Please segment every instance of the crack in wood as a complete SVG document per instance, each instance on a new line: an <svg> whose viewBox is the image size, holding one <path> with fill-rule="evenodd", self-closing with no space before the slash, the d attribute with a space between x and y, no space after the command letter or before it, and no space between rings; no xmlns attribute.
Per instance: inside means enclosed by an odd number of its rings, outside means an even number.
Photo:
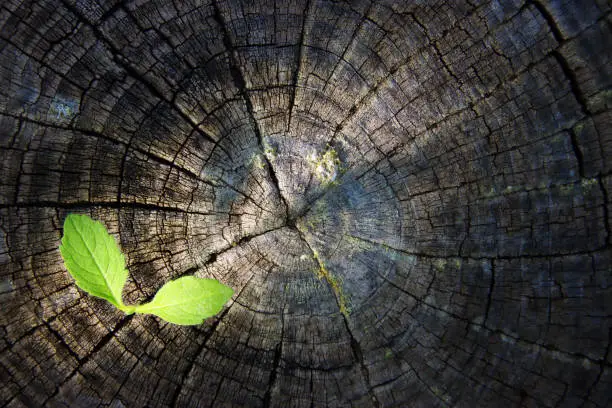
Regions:
<svg viewBox="0 0 612 408"><path fill-rule="evenodd" d="M86 356L78 360L78 364L66 378L63 382L56 386L55 390L40 406L45 406L59 394L64 385L68 383L72 378L76 376L80 368L84 367L95 354L96 354L111 341L120 330L124 327L133 319L134 315L129 315L123 317L115 326L112 330L111 330L100 340Z"/></svg>
<svg viewBox="0 0 612 408"><path fill-rule="evenodd" d="M492 302L493 292L495 288L495 276L496 272L495 261L493 258L490 262L490 272L491 276L490 280L490 284L487 295L487 300L485 308L485 312L483 321L482 326L486 326L490 311Z"/></svg>
<svg viewBox="0 0 612 408"><path fill-rule="evenodd" d="M610 213L609 208L610 198L608 192L603 183L602 176L598 176L597 180L602 193L603 199L603 218L604 226L606 233L606 242L608 247L612 246L612 228L609 215Z"/></svg>
<svg viewBox="0 0 612 408"><path fill-rule="evenodd" d="M213 4L214 13L213 17L221 29L223 34L223 42L229 55L230 63L230 73L243 98L250 116L250 121L258 142L260 151L270 178L285 209L284 213L285 223L288 216L289 210L289 205L280 188L280 184L272 163L264 152L264 143L260 128L256 120L252 103L248 94L246 83L235 54L235 48L232 43L230 35L216 0L213 0Z"/></svg>
<svg viewBox="0 0 612 408"><path fill-rule="evenodd" d="M305 38L306 26L311 10L312 0L307 0L302 15L302 28L299 41L299 49L296 66L293 72L293 91L290 102L286 132L289 133L291 129L291 124L293 116L293 112L295 105L295 100L302 66L305 56Z"/></svg>
<svg viewBox="0 0 612 408"><path fill-rule="evenodd" d="M284 310L280 315L281 325L281 329L279 337L279 341L275 347L274 357L273 362L273 368L270 373L268 381L268 387L264 395L263 402L263 407L271 407L272 393L276 384L282 357L284 330L285 326L284 319Z"/></svg>
<svg viewBox="0 0 612 408"><path fill-rule="evenodd" d="M374 407L379 407L381 405L373 391L370 379L369 371L364 361L363 352L359 343L356 339L350 327L348 315L343 294L335 286L334 282L330 281L329 271L324 276L324 277L334 296L344 323L346 331L350 338L350 344L353 355L359 367L368 391L368 394ZM317 252L311 245L301 230L296 229L301 239L310 250L314 258L318 263L320 268L327 270L326 269L324 264Z"/></svg>
<svg viewBox="0 0 612 408"><path fill-rule="evenodd" d="M89 22L78 9L66 0L61 0L64 6L80 20L91 28L98 39L104 43L108 48L115 62L131 77L143 84L149 91L153 95L173 107L174 111L180 115L188 124L205 139L210 142L215 146L219 145L219 141L212 136L200 129L190 116L185 113L175 105L172 104L173 98L168 99L157 87L142 74L137 71L121 53L111 40L107 38L99 27ZM221 146L218 147L229 157L231 155Z"/></svg>
<svg viewBox="0 0 612 408"><path fill-rule="evenodd" d="M540 0L426 5L395 1L269 3L220 1L201 5L116 2L86 8L70 0L7 4L2 11L5 69L0 118L7 137L0 151L5 161L0 212L0 293L8 309L0 329L5 338L0 367L7 379L0 405L181 405L188 404L278 406L297 396L297 403L376 406L409 404L458 405L604 405L612 337L607 303L611 240L609 170L605 160L608 122L605 72L592 73L602 58L590 54L600 46L592 38L608 39L610 9L602 3L556 6ZM156 278L208 272L241 283L251 273L234 302L203 330L112 320L114 329L103 328L92 312L79 316L78 300L65 299L70 286L61 281L57 240L64 211L119 212L120 232L133 215L158 224L130 252L131 264ZM346 143L351 175L368 194L391 188L401 222L399 244L387 245L389 237L351 186L314 192L299 214L290 214L291 197L279 188L302 177L265 156L263 127L271 123L292 147L311 140L290 128L300 119L296 99L333 141L353 125L357 134ZM314 248L333 258L348 278L341 289L330 272L322 274L324 311L286 296L287 280L312 266L306 245L322 271L326 265ZM181 98L201 68L209 73L215 101L193 104L206 115L195 121ZM298 231L315 204L339 203L349 200L315 235ZM130 179L131 154L157 177L143 196L120 189ZM160 133L148 148L147 119L167 111L182 128L166 142ZM98 131L86 129L90 115L74 116L52 104L64 92L95 115L102 109ZM243 174L241 137L262 153L266 170ZM132 98L147 105L131 122L122 122L124 101ZM341 290L358 294L376 290L359 301L359 312L349 315ZM203 52L227 70L216 83L215 71L191 53ZM192 213L222 229L219 234L185 221ZM112 147L112 169L88 158L107 153L101 145ZM136 281L132 295L147 292L161 280ZM106 361L108 351L125 352L125 368ZM281 36L276 48L286 60L261 59ZM279 84L257 81L276 71ZM87 67L97 55L108 67ZM173 132L164 115L159 121L162 131ZM228 211L216 211L215 202L230 202ZM79 138L95 147L79 152ZM193 151L213 142L209 155ZM137 34L125 50L117 44ZM168 66L175 74L155 78ZM279 113L276 94L288 108ZM99 181L103 194L92 197ZM46 362L37 357L55 350ZM172 67L188 72L181 79ZM255 87L246 84L255 71ZM285 301L281 315L272 311ZM331 318L338 327L321 325ZM299 287L302 298L312 289ZM85 339L83 350L73 344ZM110 350L117 340L122 350ZM54 112L63 124L53 123Z"/></svg>

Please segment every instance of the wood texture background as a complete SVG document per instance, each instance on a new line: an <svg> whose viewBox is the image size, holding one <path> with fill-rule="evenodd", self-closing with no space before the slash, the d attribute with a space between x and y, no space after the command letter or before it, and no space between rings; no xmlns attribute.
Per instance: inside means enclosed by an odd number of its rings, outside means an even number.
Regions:
<svg viewBox="0 0 612 408"><path fill-rule="evenodd" d="M612 405L612 203L612 13L606 0L493 0L422 1L242 0L185 1L5 0L0 7L0 407L324 406L603 407ZM171 325L150 316L125 316L110 305L77 289L64 267L58 250L64 217L75 211L103 221L125 251L131 276L123 296L128 303L150 299L164 283L183 274L217 278L235 289L235 295L219 315L194 328ZM325 179L315 161L332 149L338 156L336 179Z"/></svg>

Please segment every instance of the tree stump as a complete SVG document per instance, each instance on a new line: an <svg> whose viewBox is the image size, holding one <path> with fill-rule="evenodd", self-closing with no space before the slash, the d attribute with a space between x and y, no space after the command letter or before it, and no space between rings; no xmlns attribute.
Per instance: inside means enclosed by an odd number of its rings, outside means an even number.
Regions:
<svg viewBox="0 0 612 408"><path fill-rule="evenodd" d="M484 406L603 407L612 405L612 131L612 10L606 0L492 0L426 1L242 0L182 1L6 0L0 11L0 149L2 172L0 187L1 407L199 407L210 406L339 407ZM216 278L236 291L221 313L198 326L174 326L151 316L123 314L108 303L79 291L64 267L59 251L63 220L70 213L84 213L104 223L123 249L131 276L123 295L127 304L149 300L164 283L184 275Z"/></svg>

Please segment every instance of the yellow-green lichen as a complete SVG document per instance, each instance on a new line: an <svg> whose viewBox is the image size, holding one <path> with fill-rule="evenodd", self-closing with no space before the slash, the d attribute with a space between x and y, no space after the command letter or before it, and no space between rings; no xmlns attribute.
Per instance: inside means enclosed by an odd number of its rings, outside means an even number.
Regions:
<svg viewBox="0 0 612 408"><path fill-rule="evenodd" d="M483 197L485 198L489 198L497 195L497 191L495 187L493 186L492 186L489 191L484 192Z"/></svg>
<svg viewBox="0 0 612 408"><path fill-rule="evenodd" d="M580 122L576 124L573 129L574 133L578 136L582 133L582 129L583 130L585 125L584 122Z"/></svg>
<svg viewBox="0 0 612 408"><path fill-rule="evenodd" d="M328 146L325 152L321 155L313 153L307 158L308 161L316 178L324 185L334 184L338 176L341 172L341 162L335 149Z"/></svg>
<svg viewBox="0 0 612 408"><path fill-rule="evenodd" d="M272 161L277 158L277 149L274 147L268 145L268 146L265 147L264 152L264 153L269 160Z"/></svg>
<svg viewBox="0 0 612 408"><path fill-rule="evenodd" d="M338 303L340 311L343 315L347 317L350 313L350 307L348 306L349 300L343 290L342 285L342 280L338 277L334 276L326 267L324 261L320 257L317 251L313 251L314 258L319 266L315 273L319 280L325 279L325 280L329 285L334 293Z"/></svg>
<svg viewBox="0 0 612 408"><path fill-rule="evenodd" d="M598 184L598 180L596 178L592 178L590 179L582 179L581 184L584 190L590 190L594 185Z"/></svg>
<svg viewBox="0 0 612 408"><path fill-rule="evenodd" d="M448 262L444 259L438 259L434 262L434 266L436 270L441 272L445 270L447 263Z"/></svg>
<svg viewBox="0 0 612 408"><path fill-rule="evenodd" d="M266 161L265 157L259 154L258 154L253 157L252 162L254 166L255 167L259 169L265 169L266 165Z"/></svg>

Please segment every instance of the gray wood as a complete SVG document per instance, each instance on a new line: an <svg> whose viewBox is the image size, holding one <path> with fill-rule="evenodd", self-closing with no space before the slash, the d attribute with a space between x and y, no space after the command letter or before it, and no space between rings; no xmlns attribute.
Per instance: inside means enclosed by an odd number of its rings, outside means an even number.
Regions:
<svg viewBox="0 0 612 408"><path fill-rule="evenodd" d="M0 356L0 407L330 406L603 407L612 405L612 10L607 0L525 1L278 0L142 1L6 0L0 10ZM109 304L79 291L65 270L58 250L64 217L75 211L103 221L124 250L131 276L123 296L127 303L150 299L165 282L185 274L215 278L235 288L235 295L219 315L193 327L171 325L150 316L125 316Z"/></svg>

